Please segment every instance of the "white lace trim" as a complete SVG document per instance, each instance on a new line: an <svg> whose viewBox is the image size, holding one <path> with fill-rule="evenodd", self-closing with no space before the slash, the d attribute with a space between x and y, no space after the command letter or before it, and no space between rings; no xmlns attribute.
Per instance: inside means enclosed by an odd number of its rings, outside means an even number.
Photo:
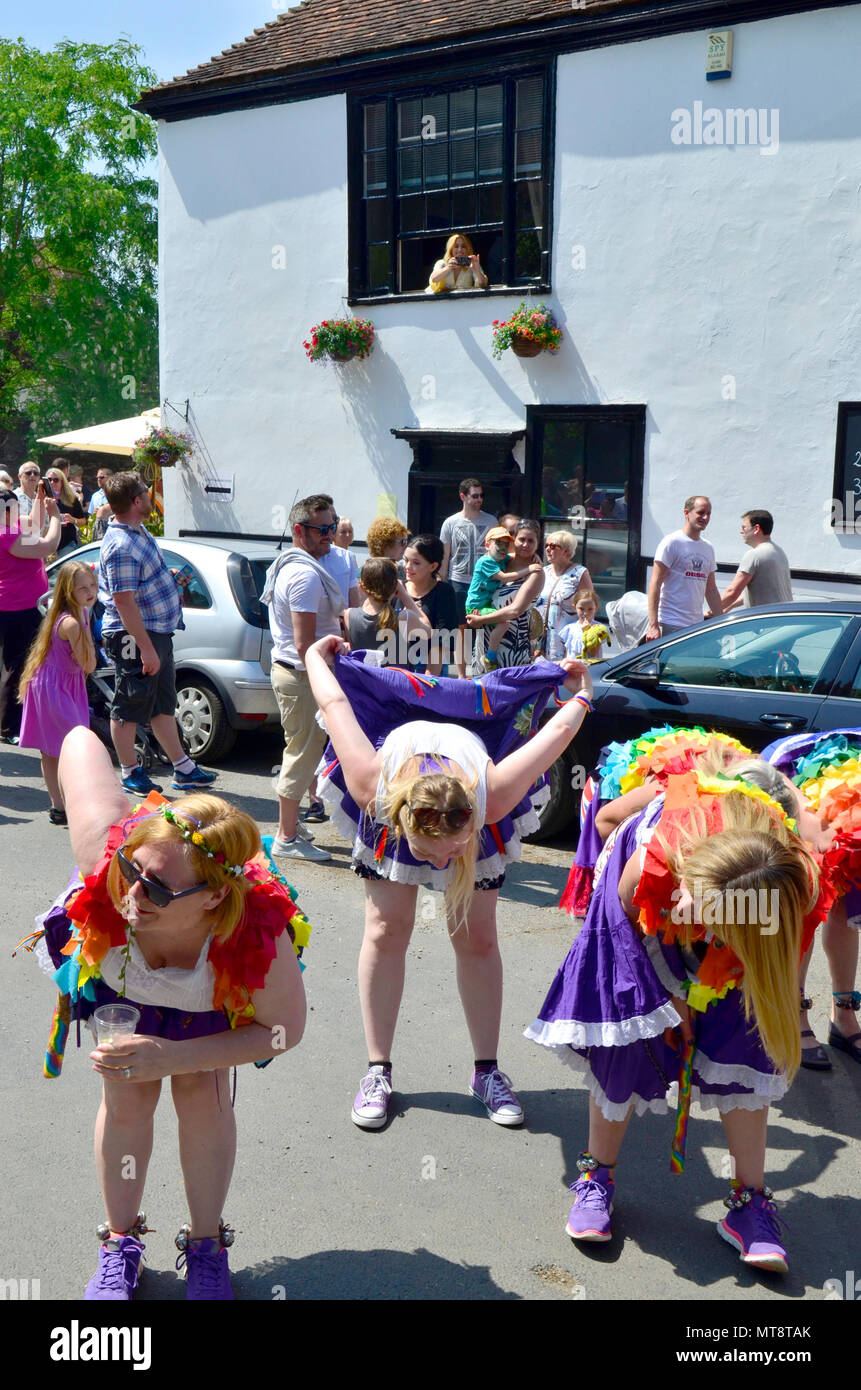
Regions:
<svg viewBox="0 0 861 1390"><path fill-rule="evenodd" d="M667 1028L677 1027L681 1020L672 1003L667 1003L645 1016L637 1016L617 1022L584 1023L573 1020L561 1020L544 1021L538 1018L525 1030L524 1036L537 1044L553 1049L565 1049L569 1047L606 1047L625 1046L635 1042L659 1036Z"/></svg>
<svg viewBox="0 0 861 1390"><path fill-rule="evenodd" d="M664 956L658 938L654 936L644 936L643 944L655 974L662 986L672 995L681 996L684 982L675 976Z"/></svg>
<svg viewBox="0 0 861 1390"><path fill-rule="evenodd" d="M706 1083L717 1085L739 1084L747 1087L753 1091L755 1095L773 1099L781 1097L788 1088L784 1073L761 1073L752 1068L737 1064L724 1064L712 1061L697 1049L694 1054L693 1065Z"/></svg>
<svg viewBox="0 0 861 1390"><path fill-rule="evenodd" d="M672 1082L665 1096L647 1100L635 1093L625 1102L617 1103L609 1100L590 1068L588 1059L569 1049L562 1049L556 1055L582 1079L605 1118L611 1121L623 1121L632 1107L638 1116L648 1113L667 1114L671 1108L676 1109L678 1104L678 1081ZM763 1075L746 1068L737 1069L771 1082L780 1083L770 1095L761 1092L720 1095L704 1092L697 1086L692 1087L692 1103L702 1111L716 1110L723 1114L735 1109L753 1111L765 1108L784 1095L788 1087L783 1075ZM698 1064L697 1059L702 1054L695 1054L694 1065L705 1079L705 1067ZM722 1065L708 1063L708 1059L700 1058L707 1065ZM720 1084L728 1084L723 1078Z"/></svg>

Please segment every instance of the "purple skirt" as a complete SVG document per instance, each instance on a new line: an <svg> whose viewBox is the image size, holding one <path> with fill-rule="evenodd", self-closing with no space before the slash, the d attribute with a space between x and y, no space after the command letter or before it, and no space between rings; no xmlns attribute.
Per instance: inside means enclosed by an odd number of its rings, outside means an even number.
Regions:
<svg viewBox="0 0 861 1390"><path fill-rule="evenodd" d="M584 925L555 978L538 1017L524 1033L527 1038L550 1049L584 1076L590 1092L607 1120L623 1120L632 1105L638 1114L664 1111L677 1100L680 1051L664 1039L663 1032L681 1022L670 996L682 994L682 982L696 977L696 961L678 947L665 945L656 938L641 938L623 910L618 891L622 871L637 846L638 817L621 826L604 872L596 884ZM755 1026L745 1018L742 992L733 987L726 996L693 1015L695 1031L692 1095L704 1109L759 1109L784 1095L788 1084L767 1057Z"/></svg>

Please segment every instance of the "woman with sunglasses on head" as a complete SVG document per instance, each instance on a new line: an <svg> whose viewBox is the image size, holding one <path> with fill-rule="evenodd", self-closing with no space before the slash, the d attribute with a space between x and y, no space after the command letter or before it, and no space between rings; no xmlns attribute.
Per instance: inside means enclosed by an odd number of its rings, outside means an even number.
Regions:
<svg viewBox="0 0 861 1390"><path fill-rule="evenodd" d="M359 987L369 1062L353 1104L352 1121L361 1128L380 1129L386 1122L392 1086L391 1052L404 982L406 952L413 929L419 884L445 891L448 933L455 953L458 987L474 1052L474 1069L468 1089L497 1124L518 1125L524 1120L521 1105L497 1062L502 1000L502 967L496 932L496 902L507 864L520 856L520 837L538 827L536 782L570 742L590 706L591 683L587 668L576 662L500 671L477 683L415 675L404 670L364 665L363 652L344 657L345 644L330 636L310 647L306 656L308 675L330 737L319 787L337 828L353 840L353 868L366 885L365 933L359 959ZM554 689L563 682L575 695L539 730L539 718Z"/></svg>
<svg viewBox="0 0 861 1390"><path fill-rule="evenodd" d="M531 623L540 616L535 606L540 600L543 578L542 573L533 573L524 579L500 584L492 600L495 613L469 613L466 620L475 637L470 670L473 677L480 676L486 668L485 657L488 646L486 628L501 622L507 623L506 631L497 651L497 662L500 667L527 666L533 661L534 635ZM541 537L541 527L537 521L524 518L518 522L513 545L513 564L524 569L537 560Z"/></svg>
<svg viewBox="0 0 861 1390"><path fill-rule="evenodd" d="M61 534L57 554L61 555L71 552L79 546L78 523L86 520L86 513L81 500L60 468L55 466L48 469L45 476L60 510L61 520Z"/></svg>
<svg viewBox="0 0 861 1390"><path fill-rule="evenodd" d="M60 996L45 1065L46 1076L59 1075L65 1032L72 1019L90 1019L98 1006L122 1001L135 1005L140 1014L133 1037L99 1042L89 1056L103 1080L103 1096L96 1126L96 1162L106 1210L97 1269L84 1294L86 1300L128 1301L137 1287L146 1219L139 1213L153 1140L153 1119L164 1078L170 1078L190 1221L177 1238L187 1275L187 1300L231 1300L227 1257L232 1235L222 1218L235 1157L236 1129L229 1088L229 1067L271 1059L300 1042L304 1028L305 1002L297 955L310 930L283 881L269 870L254 820L221 799L201 792L168 803L153 793L134 815L116 780L107 752L90 731L77 727L64 741L58 772L79 872L45 917L38 959L59 985Z"/></svg>

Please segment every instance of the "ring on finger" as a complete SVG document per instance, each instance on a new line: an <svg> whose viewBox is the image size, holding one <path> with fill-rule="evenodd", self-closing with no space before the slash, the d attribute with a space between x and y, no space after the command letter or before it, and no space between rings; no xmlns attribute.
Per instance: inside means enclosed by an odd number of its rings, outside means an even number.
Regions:
<svg viewBox="0 0 861 1390"><path fill-rule="evenodd" d="M123 1075L126 1079L130 1078L132 1074L132 1070L129 1066L123 1069Z"/></svg>

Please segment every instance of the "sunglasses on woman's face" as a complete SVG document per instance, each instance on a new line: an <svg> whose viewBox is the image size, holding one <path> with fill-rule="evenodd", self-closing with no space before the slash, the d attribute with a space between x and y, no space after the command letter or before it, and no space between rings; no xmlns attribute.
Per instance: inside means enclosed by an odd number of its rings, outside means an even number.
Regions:
<svg viewBox="0 0 861 1390"><path fill-rule="evenodd" d="M417 807L407 806L417 827L421 831L436 831L442 826L453 832L460 831L470 820L473 813L470 807L453 809L448 811L442 811L432 807Z"/></svg>
<svg viewBox="0 0 861 1390"><path fill-rule="evenodd" d="M173 901L209 888L210 885L204 882L188 889L175 892L170 890L163 885L144 876L141 871L134 866L120 848L117 855L121 872L125 880L132 886L137 883L141 884L145 897L157 907L162 908L169 906Z"/></svg>

